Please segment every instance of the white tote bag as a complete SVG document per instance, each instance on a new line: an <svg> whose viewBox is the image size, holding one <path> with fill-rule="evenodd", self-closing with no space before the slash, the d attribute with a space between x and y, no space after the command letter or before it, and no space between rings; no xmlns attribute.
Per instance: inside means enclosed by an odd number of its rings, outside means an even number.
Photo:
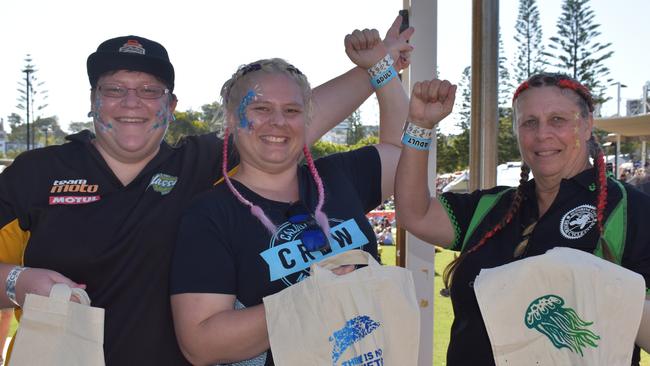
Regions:
<svg viewBox="0 0 650 366"><path fill-rule="evenodd" d="M528 258L495 268L481 270L474 283L474 288L491 343L496 365L582 365L597 366L630 365L635 338L639 327L645 296L645 279L638 274L586 252L569 248L557 247L542 255Z"/></svg>
<svg viewBox="0 0 650 366"><path fill-rule="evenodd" d="M65 284L55 284L52 288L49 297L32 294L27 294L23 307L23 311L10 359L10 366L105 366L103 348L104 322L104 309L90 306L90 299L84 290L77 288L71 288ZM69 301L71 294L77 295L81 303L77 303Z"/></svg>
<svg viewBox="0 0 650 366"><path fill-rule="evenodd" d="M310 277L278 293L264 298L267 324L274 363L279 366L329 365L338 366L364 365L369 366L387 365L406 366L417 365L419 341L419 313L411 271L400 267L382 266L367 253L359 250L350 250L312 265ZM338 276L329 270L345 264L368 264L348 274Z"/></svg>

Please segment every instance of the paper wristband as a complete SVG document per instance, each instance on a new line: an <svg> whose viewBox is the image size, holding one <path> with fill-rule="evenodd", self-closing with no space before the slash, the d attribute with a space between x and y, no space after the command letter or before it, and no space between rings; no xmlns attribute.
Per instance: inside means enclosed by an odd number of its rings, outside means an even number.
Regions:
<svg viewBox="0 0 650 366"><path fill-rule="evenodd" d="M371 78L375 78L376 77L385 70L394 65L394 61L390 55L391 54L387 54L381 59L380 59L377 63L367 70Z"/></svg>
<svg viewBox="0 0 650 366"><path fill-rule="evenodd" d="M17 280L22 271L26 270L26 267L18 266L14 266L10 271L6 279L6 294L10 301L12 301L16 306L21 307L17 301L15 292L15 288Z"/></svg>
<svg viewBox="0 0 650 366"><path fill-rule="evenodd" d="M386 70L384 71L380 74L376 76L371 78L371 83L376 91L385 85L391 80L397 76L397 72L393 66L391 66Z"/></svg>
<svg viewBox="0 0 650 366"><path fill-rule="evenodd" d="M433 129L432 129L421 127L411 122L407 122L405 126L404 132L412 136L423 139L431 139L433 134Z"/></svg>
<svg viewBox="0 0 650 366"><path fill-rule="evenodd" d="M420 138L410 135L405 132L402 138L402 143L406 146L419 150L429 150L432 140L431 138L425 139Z"/></svg>

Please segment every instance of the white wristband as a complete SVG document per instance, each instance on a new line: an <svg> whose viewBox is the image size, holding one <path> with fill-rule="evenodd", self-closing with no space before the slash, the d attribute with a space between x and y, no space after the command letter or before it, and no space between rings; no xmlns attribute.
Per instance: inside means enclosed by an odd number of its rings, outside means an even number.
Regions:
<svg viewBox="0 0 650 366"><path fill-rule="evenodd" d="M15 290L16 283L20 274L28 267L14 266L10 271L7 276L6 281L6 295L16 306L20 307L20 304L17 302Z"/></svg>
<svg viewBox="0 0 650 366"><path fill-rule="evenodd" d="M433 129L429 129L427 128L421 127L411 122L407 121L405 125L404 130L403 132L412 136L422 139L431 139L433 134Z"/></svg>

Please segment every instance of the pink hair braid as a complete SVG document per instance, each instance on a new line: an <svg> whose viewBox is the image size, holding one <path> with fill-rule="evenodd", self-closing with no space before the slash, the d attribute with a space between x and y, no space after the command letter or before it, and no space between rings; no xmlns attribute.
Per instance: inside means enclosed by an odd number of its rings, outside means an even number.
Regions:
<svg viewBox="0 0 650 366"><path fill-rule="evenodd" d="M316 184L318 192L318 201L317 205L315 209L314 216L317 222L328 238L330 234L330 229L329 222L328 218L322 210L324 203L325 195L323 183L321 178L319 175L314 163L313 158L306 144L303 147L303 152L305 156L307 164L311 174Z"/></svg>
<svg viewBox="0 0 650 366"><path fill-rule="evenodd" d="M265 214L263 210L258 206L249 201L241 195L233 185L228 175L227 161L228 159L228 140L229 130L227 127L224 132L223 145L222 174L224 179L230 190L240 202L250 207L251 213L258 218L268 231L274 236L277 231L277 227Z"/></svg>

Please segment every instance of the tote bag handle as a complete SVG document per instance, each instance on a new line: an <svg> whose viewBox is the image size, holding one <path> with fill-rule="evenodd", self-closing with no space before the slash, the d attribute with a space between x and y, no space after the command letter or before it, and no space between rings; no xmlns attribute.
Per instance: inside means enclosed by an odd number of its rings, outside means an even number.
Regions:
<svg viewBox="0 0 650 366"><path fill-rule="evenodd" d="M381 266L370 254L362 250L356 249L352 249L322 260L311 265L311 275L316 276L320 273L331 273L332 269L345 265L364 264L370 267L377 267Z"/></svg>
<svg viewBox="0 0 650 366"><path fill-rule="evenodd" d="M67 284L61 283L55 283L50 292L50 298L55 299L59 301L66 302L70 301L71 295L75 295L79 300L81 304L89 306L91 301L86 291L80 288L70 288Z"/></svg>

